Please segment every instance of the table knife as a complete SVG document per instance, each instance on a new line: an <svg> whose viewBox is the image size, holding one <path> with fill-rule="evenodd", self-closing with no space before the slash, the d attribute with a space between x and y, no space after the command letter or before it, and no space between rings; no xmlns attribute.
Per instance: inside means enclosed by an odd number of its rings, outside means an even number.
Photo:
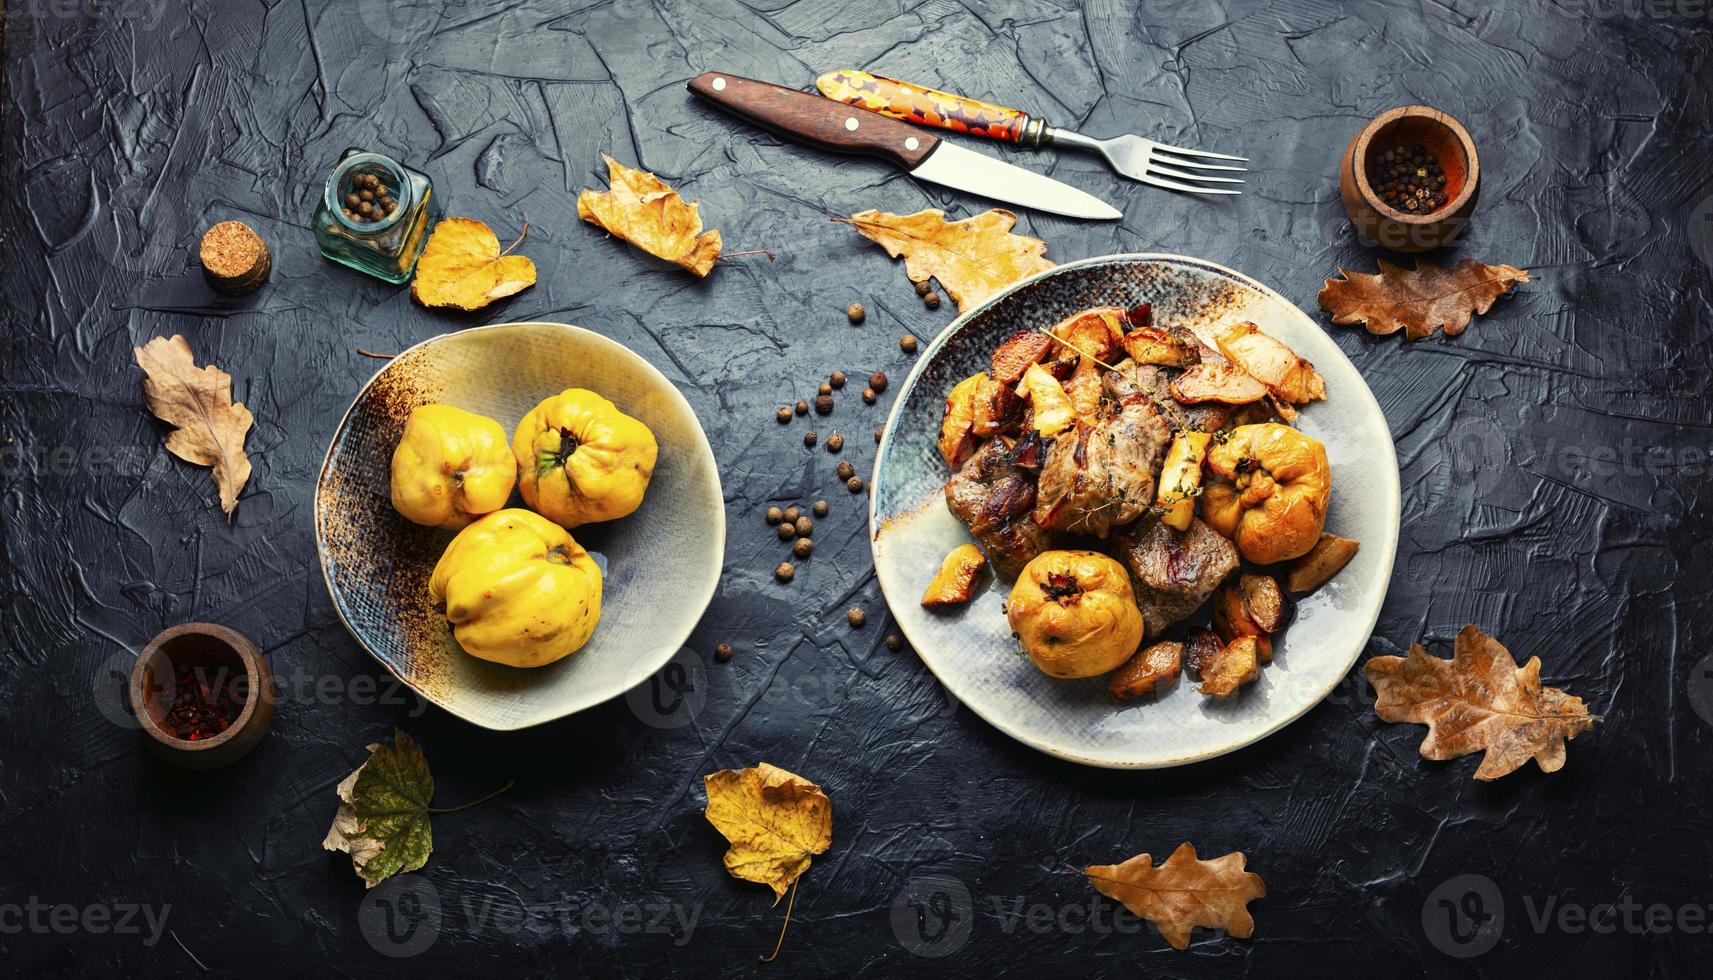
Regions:
<svg viewBox="0 0 1713 980"><path fill-rule="evenodd" d="M874 156L892 162L916 178L1028 208L1081 218L1110 220L1122 218L1122 213L1096 197L1061 182L950 143L920 129L869 110L842 104L813 94L721 72L706 72L687 83L689 91L729 112L776 133L825 150Z"/></svg>

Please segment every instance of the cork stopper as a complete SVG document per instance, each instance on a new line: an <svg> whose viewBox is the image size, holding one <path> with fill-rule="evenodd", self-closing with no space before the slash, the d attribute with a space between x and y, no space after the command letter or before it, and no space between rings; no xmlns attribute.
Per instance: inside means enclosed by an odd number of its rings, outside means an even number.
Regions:
<svg viewBox="0 0 1713 980"><path fill-rule="evenodd" d="M224 294L237 295L252 292L266 282L271 266L271 259L265 243L251 228L239 221L225 221L212 226L203 236L200 248L200 259L204 274L211 287Z"/></svg>

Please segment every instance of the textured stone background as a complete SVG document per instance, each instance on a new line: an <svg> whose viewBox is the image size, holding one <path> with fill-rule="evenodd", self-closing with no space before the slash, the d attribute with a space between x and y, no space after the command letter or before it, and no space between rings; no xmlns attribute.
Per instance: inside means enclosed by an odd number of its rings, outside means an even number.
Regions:
<svg viewBox="0 0 1713 980"><path fill-rule="evenodd" d="M1713 222L1709 217L1713 15L1697 0L1148 3L948 0L568 2L8 0L4 44L4 449L0 792L0 970L44 974L213 972L365 974L397 965L376 950L434 939L408 969L659 976L747 973L772 943L782 912L721 870L722 842L701 817L703 773L766 759L817 779L835 800L835 846L803 879L781 975L1232 974L1576 970L1591 975L1667 975L1704 960L1709 940L1676 911L1713 902L1708 839L1713 691L1707 614ZM1346 228L1332 174L1347 138L1374 112L1418 100L1451 110L1476 134L1485 167L1478 227L1459 254L1529 266L1537 279L1458 339L1413 344L1327 327L1368 378L1392 425L1403 470L1403 542L1370 653L1397 653L1419 639L1443 655L1461 624L1483 624L1608 718L1558 773L1473 783L1474 761L1423 763L1419 727L1379 725L1356 678L1304 719L1258 745L1201 766L1135 775L1080 769L1016 745L946 699L913 655L889 653L859 507L771 411L833 370L905 372L897 335L933 336L954 313L924 311L899 268L830 217L869 207L973 214L986 202L921 186L885 168L779 144L692 101L683 82L710 67L808 88L821 69L866 67L1016 103L1099 135L1131 130L1255 157L1252 192L1234 201L1195 200L1120 182L1087 158L1019 157L1121 204L1122 224L1022 217L1057 259L1144 249L1199 255L1251 273L1310 311L1323 276L1374 262ZM655 361L698 406L722 466L731 534L722 588L659 702L625 698L538 730L492 734L401 699L334 617L311 545L311 490L330 430L375 364L354 349L391 350L476 322L567 320L607 333ZM306 225L329 164L353 143L424 166L453 210L508 232L526 221L540 285L468 318L426 312L396 290L320 260ZM259 750L230 771L191 776L163 767L104 712L134 651L158 629L185 620L218 620L249 634L297 687ZM445 803L469 799L512 777L517 788L478 809L436 819L436 855L408 887L369 898L343 860L321 851L336 782L397 724L425 744ZM1168 849L1187 838L1213 853L1240 848L1269 884L1250 942L1209 936L1181 955L1092 892L1068 867ZM254 474L230 527L215 509L209 475L169 457L143 405L131 345L174 331L229 372L254 414ZM652 267L575 219L575 193L600 181L600 150L658 172L701 204L730 247L775 251L725 262L704 283ZM215 299L193 268L199 231L234 216L252 223L273 246L273 281L252 299ZM163 937L15 929L31 901L171 905ZM816 556L788 589L768 576L782 549L761 523L765 505L827 495ZM1606 935L1530 919L1608 901L1670 906L1670 928L1650 934L1637 913ZM834 417L864 467L881 413L851 396ZM1458 944L1474 901L1506 914L1493 949ZM844 625L851 603L870 608L867 630ZM841 312L856 299L872 312L858 329ZM741 651L725 666L708 654L722 640ZM670 708L687 680L696 714Z"/></svg>

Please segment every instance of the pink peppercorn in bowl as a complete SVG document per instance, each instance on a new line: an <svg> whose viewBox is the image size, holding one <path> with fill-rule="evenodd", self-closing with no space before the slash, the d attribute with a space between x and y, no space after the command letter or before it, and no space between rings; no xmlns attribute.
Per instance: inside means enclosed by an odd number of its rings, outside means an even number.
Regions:
<svg viewBox="0 0 1713 980"><path fill-rule="evenodd" d="M255 646L243 635L217 624L189 623L169 628L153 638L138 656L130 678L129 695L132 711L153 753L174 765L190 769L215 769L235 762L256 746L271 723L277 696L270 667Z"/></svg>

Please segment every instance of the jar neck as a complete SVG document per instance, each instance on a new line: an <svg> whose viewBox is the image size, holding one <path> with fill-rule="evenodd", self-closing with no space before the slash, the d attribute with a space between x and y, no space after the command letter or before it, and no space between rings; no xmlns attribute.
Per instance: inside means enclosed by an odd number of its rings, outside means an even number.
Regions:
<svg viewBox="0 0 1713 980"><path fill-rule="evenodd" d="M328 177L324 191L324 204L334 221L354 234L371 235L383 233L403 223L415 202L415 190L401 163L383 154L358 151L343 158ZM376 221L359 221L346 216L345 196L354 190L353 178L360 173L375 173L386 185L397 206L383 219Z"/></svg>

